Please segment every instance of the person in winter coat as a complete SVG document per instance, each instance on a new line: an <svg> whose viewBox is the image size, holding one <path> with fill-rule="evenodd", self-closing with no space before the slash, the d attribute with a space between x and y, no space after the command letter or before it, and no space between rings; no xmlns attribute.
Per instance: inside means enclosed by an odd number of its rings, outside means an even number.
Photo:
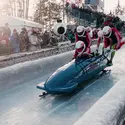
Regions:
<svg viewBox="0 0 125 125"><path fill-rule="evenodd" d="M3 29L3 36L8 39L9 39L9 38L11 35L11 31L9 27L9 25L10 24L6 23L4 28Z"/></svg>
<svg viewBox="0 0 125 125"><path fill-rule="evenodd" d="M21 52L24 52L29 50L29 40L28 33L26 29L27 28L22 28L22 30L20 34L20 40L21 38L20 47Z"/></svg>
<svg viewBox="0 0 125 125"><path fill-rule="evenodd" d="M8 47L9 39L8 37L4 35L4 32L2 27L0 27L0 42L3 41L4 41L7 47Z"/></svg>
<svg viewBox="0 0 125 125"><path fill-rule="evenodd" d="M16 29L15 30L14 28L13 33L10 37L11 45L12 43L13 52L15 53L19 53L20 51L20 39L18 33Z"/></svg>
<svg viewBox="0 0 125 125"><path fill-rule="evenodd" d="M35 51L39 49L41 49L41 47L37 36L37 32L35 30L31 30L33 31L29 32L28 37L29 35L30 47L30 51Z"/></svg>

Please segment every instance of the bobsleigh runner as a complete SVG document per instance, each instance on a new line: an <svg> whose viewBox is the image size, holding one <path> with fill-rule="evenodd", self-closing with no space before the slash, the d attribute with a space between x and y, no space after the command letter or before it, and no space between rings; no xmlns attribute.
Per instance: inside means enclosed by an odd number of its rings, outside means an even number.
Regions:
<svg viewBox="0 0 125 125"><path fill-rule="evenodd" d="M101 55L91 57L93 58L86 59L82 58L80 59L76 59L72 60L72 61L56 70L46 81L41 83L37 85L37 88L46 91L43 94L43 95L48 94L66 94L71 93L76 90L79 85L83 84L90 79L97 76L99 74L104 71L107 66L108 58L111 52L108 49L106 52L101 54Z"/></svg>

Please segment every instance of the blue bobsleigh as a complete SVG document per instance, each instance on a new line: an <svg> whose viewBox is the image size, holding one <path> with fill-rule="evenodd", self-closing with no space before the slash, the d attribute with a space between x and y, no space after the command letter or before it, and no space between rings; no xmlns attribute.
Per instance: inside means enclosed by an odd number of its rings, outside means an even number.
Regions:
<svg viewBox="0 0 125 125"><path fill-rule="evenodd" d="M97 56L95 56L91 58L85 60L83 57L83 59L79 59L73 60L67 64L63 66L58 69L44 82L37 85L37 88L40 89L44 90L49 94L62 94L71 93L81 84L85 84L85 82L93 77L97 76L97 74L98 74L107 67L107 63L108 59L107 58L110 52L105 52L107 53Z"/></svg>

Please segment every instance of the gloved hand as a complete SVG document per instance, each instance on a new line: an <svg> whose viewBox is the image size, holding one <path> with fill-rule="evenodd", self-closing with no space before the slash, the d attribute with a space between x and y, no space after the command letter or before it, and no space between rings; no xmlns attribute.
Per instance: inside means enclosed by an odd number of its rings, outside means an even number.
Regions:
<svg viewBox="0 0 125 125"><path fill-rule="evenodd" d="M111 53L117 51L114 49L110 49L110 51Z"/></svg>
<svg viewBox="0 0 125 125"><path fill-rule="evenodd" d="M103 48L102 54L106 54L107 52L110 53L111 52L111 48Z"/></svg>
<svg viewBox="0 0 125 125"><path fill-rule="evenodd" d="M115 49L116 50L120 49L120 46L117 46L116 44Z"/></svg>
<svg viewBox="0 0 125 125"><path fill-rule="evenodd" d="M96 49L96 51L95 55L98 56L100 55L98 51L98 49Z"/></svg>
<svg viewBox="0 0 125 125"><path fill-rule="evenodd" d="M96 49L96 53L98 53L98 49Z"/></svg>

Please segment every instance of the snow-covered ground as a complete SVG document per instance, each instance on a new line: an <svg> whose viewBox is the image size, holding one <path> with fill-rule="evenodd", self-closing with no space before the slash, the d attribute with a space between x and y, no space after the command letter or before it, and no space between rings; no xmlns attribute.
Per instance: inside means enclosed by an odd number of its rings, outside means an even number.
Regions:
<svg viewBox="0 0 125 125"><path fill-rule="evenodd" d="M1 84L0 90L4 88L8 88L10 86L17 84L19 82L26 82L24 81L32 75L34 77L38 75L44 76L45 75L50 73L50 71L52 72L62 65L64 65L64 64L69 62L72 58L73 52L71 51L72 52L68 52L56 55L57 56L42 58L37 60L25 62L23 63L21 63L11 66L1 69L0 70L0 86ZM6 86L5 84L6 82Z"/></svg>
<svg viewBox="0 0 125 125"><path fill-rule="evenodd" d="M47 48L39 50L32 52L27 52L17 53L9 55L0 56L0 61L6 59L12 58L16 57L23 56L30 54L37 53L43 51L45 51L53 49L54 48Z"/></svg>
<svg viewBox="0 0 125 125"><path fill-rule="evenodd" d="M119 81L108 93L97 102L96 103L84 116L77 121L74 125L120 125L120 121L121 123L122 121L125 117L125 79L124 77L120 79L123 79Z"/></svg>
<svg viewBox="0 0 125 125"><path fill-rule="evenodd" d="M125 50L124 48L117 52L114 61L114 65L113 65L111 74L107 74L99 79L94 79L88 83L88 84L85 88L75 95L71 96L54 96L48 95L45 99L41 99L37 96L43 91L36 89L36 85L41 82L46 80L51 73L56 69L61 66L70 61L72 56L72 52L63 53L52 57L48 57L44 59L40 59L35 61L27 62L19 64L6 68L0 69L0 125L72 125L78 120L82 117L84 117L84 114L103 96L121 79L125 76L125 69L123 64L125 64ZM108 112L109 116L113 112ZM93 116L97 116L94 113ZM111 106L107 108L112 108Z"/></svg>
<svg viewBox="0 0 125 125"><path fill-rule="evenodd" d="M0 70L0 82L1 80L0 84L4 84L5 80L7 82L8 79L6 79L7 77L10 78L9 81L14 79L15 82L16 78L18 81L19 79L23 80L24 80L26 76L26 79L28 75L32 74L36 74L40 72L41 72L41 75L44 75L50 72L50 71L54 71L55 70L59 67L69 62L69 60L70 62L73 56L73 52L75 51L69 51L71 52L66 52L61 54L57 54L59 55L43 58L42 58L32 61L25 62L21 63L11 66L1 69ZM92 51L95 51L96 47L95 49L96 46L92 46ZM23 79L22 78L23 76Z"/></svg>
<svg viewBox="0 0 125 125"><path fill-rule="evenodd" d="M117 72L115 78L119 77L119 79L116 85L105 95L98 101L97 100L96 104L86 113L73 125L124 125L123 122L124 119L125 121L125 76L125 70L124 72L125 67L124 63L121 62L125 60L125 49L124 47L121 51L123 52L118 52L117 55L118 57L116 61L115 59L115 65L112 69L112 71L113 73L115 69ZM107 83L105 82L105 84L109 84Z"/></svg>

